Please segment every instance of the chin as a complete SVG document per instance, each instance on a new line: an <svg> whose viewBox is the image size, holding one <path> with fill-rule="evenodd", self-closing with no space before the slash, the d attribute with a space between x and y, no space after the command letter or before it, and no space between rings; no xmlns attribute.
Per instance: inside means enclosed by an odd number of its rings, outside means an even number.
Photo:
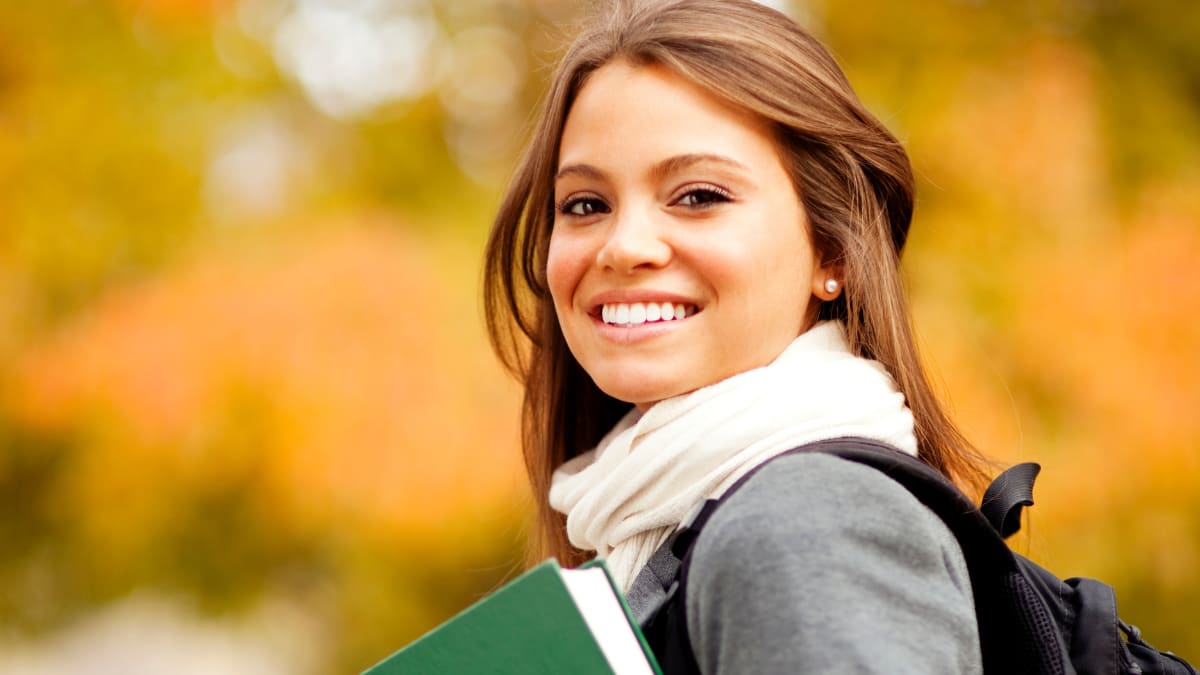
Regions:
<svg viewBox="0 0 1200 675"><path fill-rule="evenodd" d="M680 383L661 382L644 377L593 378L597 385L604 393L618 400L633 404L644 410L657 402L692 391L696 388Z"/></svg>

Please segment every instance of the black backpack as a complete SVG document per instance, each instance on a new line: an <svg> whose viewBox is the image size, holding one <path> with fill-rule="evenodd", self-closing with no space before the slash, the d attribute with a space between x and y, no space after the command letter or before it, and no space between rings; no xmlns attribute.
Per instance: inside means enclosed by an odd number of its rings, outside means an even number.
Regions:
<svg viewBox="0 0 1200 675"><path fill-rule="evenodd" d="M1178 656L1158 651L1142 639L1138 629L1119 620L1112 587L1093 579L1073 578L1064 581L1010 549L1004 540L1019 530L1021 508L1032 504L1032 486L1040 467L1031 463L1017 465L1002 473L988 489L979 508L939 473L924 463L889 446L869 439L845 438L814 443L784 453L823 452L875 468L907 488L916 498L941 517L962 547L972 585L985 675L1197 675L1197 671ZM762 465L741 478L719 499L707 501L690 524L680 529L656 554L647 566L653 575L642 574L635 582L637 592L656 597L637 617L665 675L699 672L687 634L684 602L691 548L698 534L723 500L740 488Z"/></svg>

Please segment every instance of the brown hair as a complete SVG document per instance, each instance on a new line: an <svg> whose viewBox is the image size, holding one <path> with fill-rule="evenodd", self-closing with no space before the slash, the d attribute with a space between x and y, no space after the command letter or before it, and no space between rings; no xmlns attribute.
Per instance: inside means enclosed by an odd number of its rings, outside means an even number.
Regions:
<svg viewBox="0 0 1200 675"><path fill-rule="evenodd" d="M572 102L591 73L612 60L666 67L714 95L770 121L777 132L780 155L807 212L813 241L824 263L840 267L845 292L820 306L820 318L843 320L854 353L881 362L893 376L913 412L920 458L947 476L976 491L984 478L981 459L942 409L920 364L899 271L899 261L913 212L913 175L904 148L858 100L845 76L824 46L784 15L749 0L618 0L580 32L559 63L533 136L496 217L486 249L484 300L490 339L503 363L525 383L522 434L526 465L537 507L539 526L531 546L531 560L554 554L566 565L581 562L588 554L573 548L566 539L564 518L547 504L552 471L564 461L592 447L631 406L602 393L570 353L557 322L545 276L547 250L553 219L553 186L561 134Z"/></svg>

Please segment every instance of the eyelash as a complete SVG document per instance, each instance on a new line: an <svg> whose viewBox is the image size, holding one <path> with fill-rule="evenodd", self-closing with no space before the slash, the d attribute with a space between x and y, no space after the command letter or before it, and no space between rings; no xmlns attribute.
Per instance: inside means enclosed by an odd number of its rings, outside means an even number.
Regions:
<svg viewBox="0 0 1200 675"><path fill-rule="evenodd" d="M558 213L565 216L578 217L586 217L602 212L601 209L607 211L607 205L600 198L589 195L567 197L556 205L556 209ZM572 210L575 206L589 203L600 206L591 213L585 214L572 213Z"/></svg>
<svg viewBox="0 0 1200 675"><path fill-rule="evenodd" d="M707 209L719 204L732 201L734 196L726 190L710 184L691 186L671 201L670 205L680 205L694 209ZM558 214L570 217L585 217L608 212L608 206L601 198L591 195L569 196L555 204L555 208ZM593 204L593 212L584 214L571 212L575 207L586 204ZM681 203L690 197L695 198L702 196L702 200L692 204Z"/></svg>
<svg viewBox="0 0 1200 675"><path fill-rule="evenodd" d="M684 200L690 196L705 195L704 201L688 205L691 208L705 209L721 203L732 201L734 196L726 190L712 184L704 184L691 186L678 197L671 202L672 205L679 204Z"/></svg>

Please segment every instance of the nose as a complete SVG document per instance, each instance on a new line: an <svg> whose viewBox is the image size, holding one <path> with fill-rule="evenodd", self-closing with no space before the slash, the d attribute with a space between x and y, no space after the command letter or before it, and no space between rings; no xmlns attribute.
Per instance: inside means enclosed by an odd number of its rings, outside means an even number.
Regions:
<svg viewBox="0 0 1200 675"><path fill-rule="evenodd" d="M603 245L597 254L597 263L603 268L626 274L641 270L660 268L668 264L673 253L654 214L646 211L632 211L627 209L618 213L612 220Z"/></svg>

